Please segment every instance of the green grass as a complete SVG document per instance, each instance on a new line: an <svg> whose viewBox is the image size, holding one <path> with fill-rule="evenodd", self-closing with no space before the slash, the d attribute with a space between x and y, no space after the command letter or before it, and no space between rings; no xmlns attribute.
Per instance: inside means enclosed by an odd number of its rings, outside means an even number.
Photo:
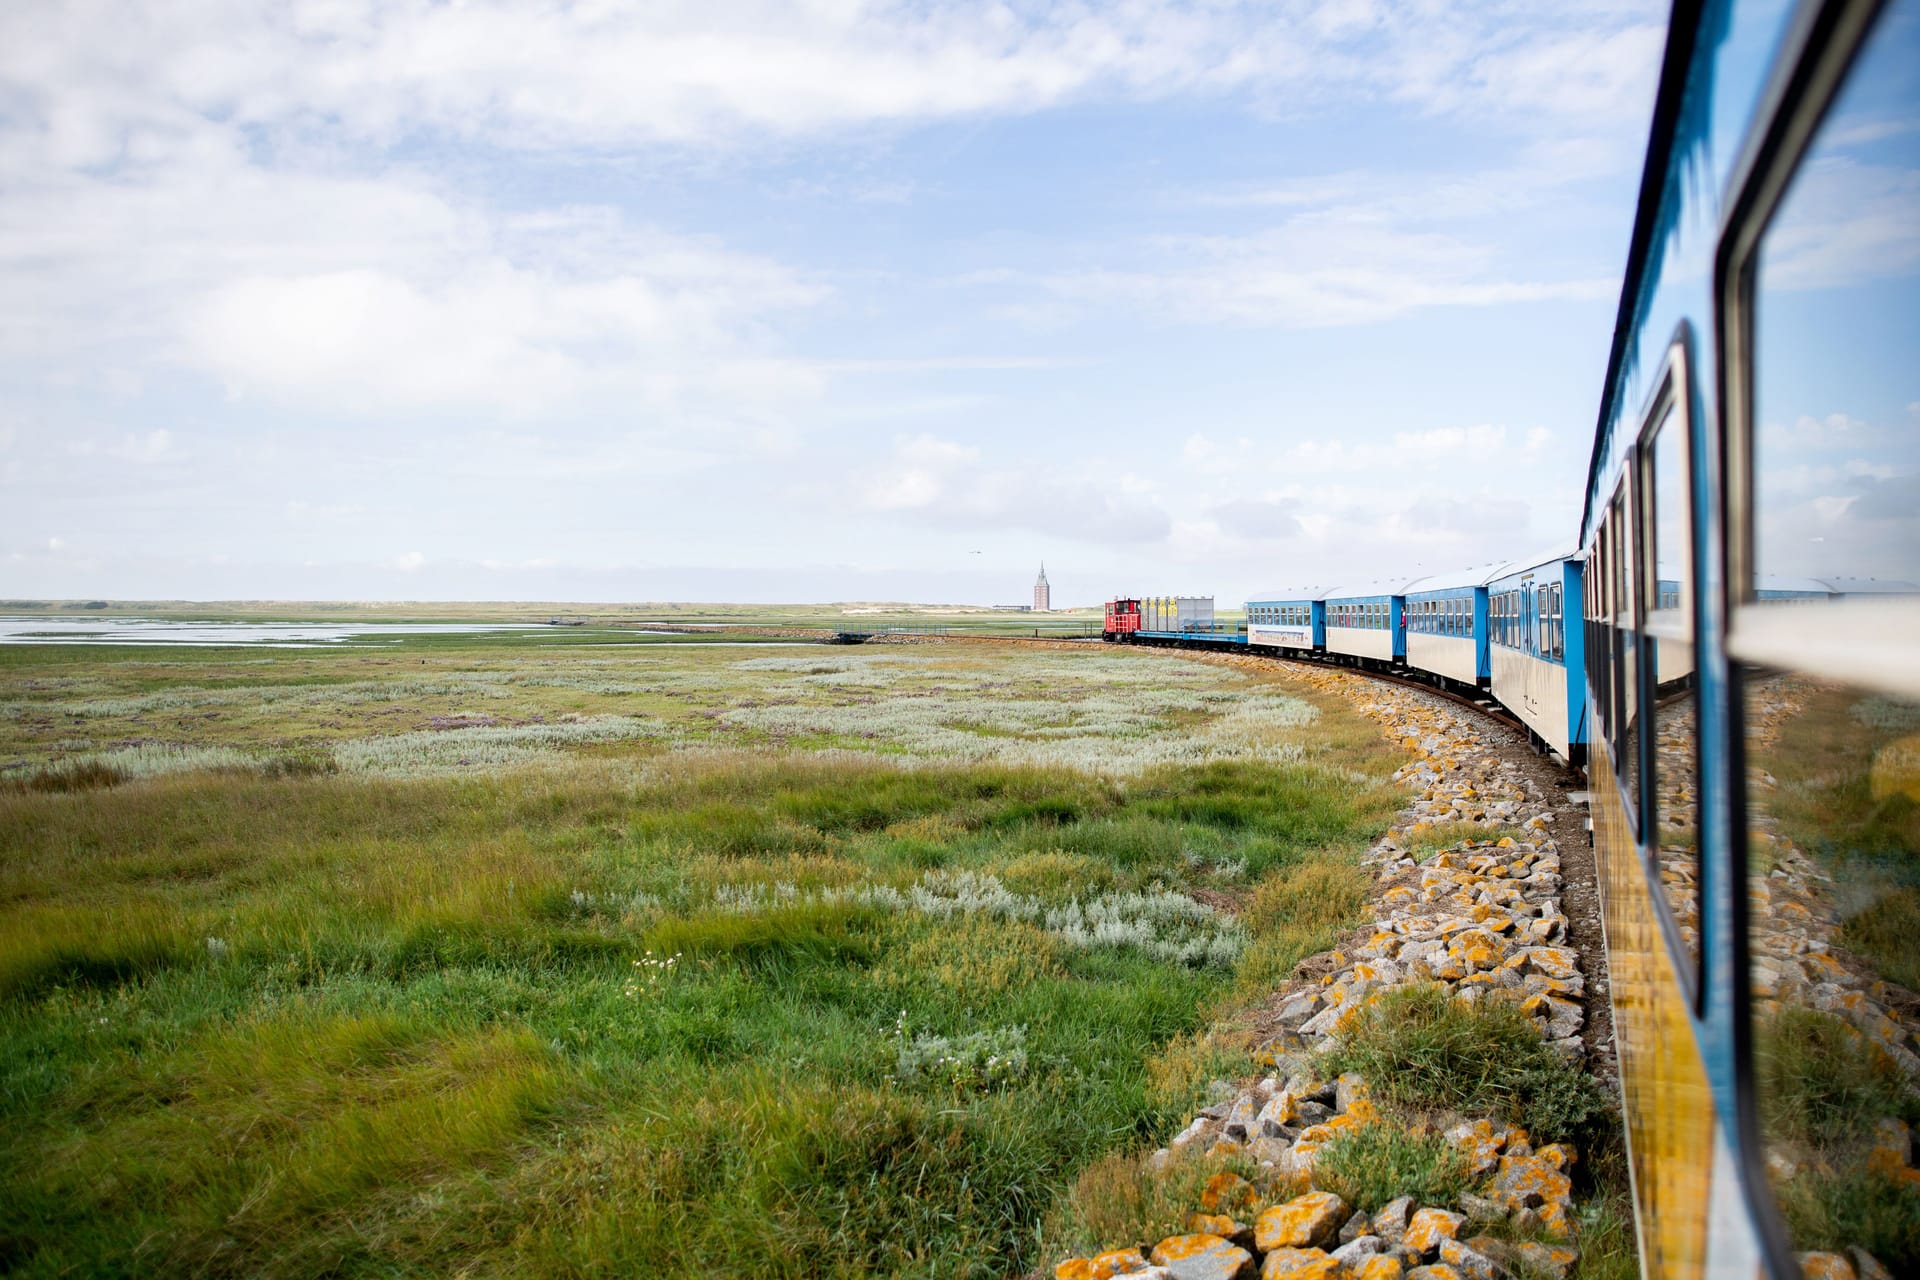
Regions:
<svg viewBox="0 0 1920 1280"><path fill-rule="evenodd" d="M1826 1146L1869 1138L1876 1121L1886 1116L1920 1122L1920 1103L1897 1064L1840 1017L1809 1008L1786 1005L1760 1026L1756 1054L1763 1123L1770 1137L1804 1145Z"/></svg>
<svg viewBox="0 0 1920 1280"><path fill-rule="evenodd" d="M1805 1172L1775 1189L1796 1249L1844 1251L1853 1246L1863 1247L1895 1275L1911 1275L1920 1269L1920 1186L1870 1170L1855 1168L1833 1173Z"/></svg>
<svg viewBox="0 0 1920 1280"><path fill-rule="evenodd" d="M1325 940L1355 904L1353 857L1394 811L1390 752L1338 704L1306 693L1321 719L1296 731L1302 759L1156 765L1123 778L988 761L904 770L861 756L601 744L544 767L413 779L294 769L167 772L79 789L0 792L0 1269L10 1274L395 1275L1006 1275L1043 1258L1049 1214L1110 1153L1163 1141L1211 1074L1249 1065L1203 1030L1254 976ZM8 668L9 697L48 704L182 689L365 686L372 658L332 653L243 661L143 652L122 662ZM1045 911L1171 894L1213 894L1248 906L1233 949L1173 964L1133 940L1086 946ZM759 699L793 672L738 673L739 653L679 651L670 671L715 679L706 706ZM261 720L283 710L239 703L181 733L184 747L256 746ZM447 649L428 659L428 677L555 675L545 661ZM957 660L937 680L1019 684L1040 669L988 651ZM300 711L366 734L380 700ZM1164 664L1196 689L1245 687L1239 676ZM535 697L621 698L564 686L515 684ZM930 885L950 890L938 912L913 905ZM1141 938L1178 924L1137 916Z"/></svg>
<svg viewBox="0 0 1920 1280"><path fill-rule="evenodd" d="M1202 1157L1175 1160L1162 1171L1148 1168L1144 1151L1125 1149L1111 1152L1088 1164L1058 1197L1037 1233L1045 1257L1057 1260L1131 1246L1149 1247L1168 1236L1187 1233L1189 1216L1198 1210L1207 1181L1224 1170L1256 1181L1262 1175L1249 1159Z"/></svg>
<svg viewBox="0 0 1920 1280"><path fill-rule="evenodd" d="M1399 1196L1412 1196L1421 1205L1453 1205L1473 1184L1464 1156L1441 1136L1430 1132L1422 1134L1390 1124L1373 1124L1339 1134L1317 1154L1313 1179L1317 1188L1333 1191L1356 1208L1372 1213Z"/></svg>
<svg viewBox="0 0 1920 1280"><path fill-rule="evenodd" d="M1541 1038L1530 1017L1510 1002L1492 997L1467 1005L1434 985L1398 987L1360 1013L1325 1062L1326 1072L1358 1071L1367 1077L1379 1099L1412 1111L1448 1111L1500 1118L1525 1127L1536 1142L1579 1141L1606 1115L1603 1100L1594 1081Z"/></svg>

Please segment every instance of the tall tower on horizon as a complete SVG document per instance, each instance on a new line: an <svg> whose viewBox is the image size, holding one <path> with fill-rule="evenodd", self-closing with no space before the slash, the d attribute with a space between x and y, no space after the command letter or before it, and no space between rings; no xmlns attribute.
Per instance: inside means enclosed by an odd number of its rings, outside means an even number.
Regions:
<svg viewBox="0 0 1920 1280"><path fill-rule="evenodd" d="M1033 589L1033 612L1045 612L1050 611L1050 587L1045 572L1043 561L1040 567L1039 574Z"/></svg>

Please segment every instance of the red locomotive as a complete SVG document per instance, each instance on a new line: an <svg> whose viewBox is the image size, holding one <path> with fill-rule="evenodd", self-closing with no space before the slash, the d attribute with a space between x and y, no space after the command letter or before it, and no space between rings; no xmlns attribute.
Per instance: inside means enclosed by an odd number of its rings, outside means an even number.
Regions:
<svg viewBox="0 0 1920 1280"><path fill-rule="evenodd" d="M1106 602L1103 629L1103 637L1111 641L1117 638L1129 638L1140 630L1142 622L1141 603L1139 599L1117 599Z"/></svg>

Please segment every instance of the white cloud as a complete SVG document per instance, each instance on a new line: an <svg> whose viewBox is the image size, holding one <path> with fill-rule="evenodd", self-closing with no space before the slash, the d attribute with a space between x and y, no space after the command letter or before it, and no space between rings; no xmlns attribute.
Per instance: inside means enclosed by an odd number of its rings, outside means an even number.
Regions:
<svg viewBox="0 0 1920 1280"><path fill-rule="evenodd" d="M179 164L117 176L23 172L0 209L0 353L46 362L92 361L100 346L130 347L148 359L211 373L233 393L352 411L464 408L506 413L557 412L584 398L663 406L715 398L735 407L816 395L826 375L765 349L753 328L770 314L814 305L826 296L822 287L771 261L628 222L610 209L567 206L505 216L404 173L359 177L268 171L225 149L178 155Z"/></svg>
<svg viewBox="0 0 1920 1280"><path fill-rule="evenodd" d="M184 114L301 134L324 128L383 143L423 129L532 147L708 142L745 135L789 136L860 125L1041 108L1095 93L1140 97L1250 90L1273 102L1308 96L1388 96L1432 109L1594 115L1634 102L1657 52L1659 10L1653 3L1534 6L1517 0L1462 8L1305 0L1288 3L936 6L899 2L742 0L725 6L670 0L635 6L583 4L560 7L483 0L452 6L420 0L343 0L286 7L213 0L154 8L120 0L12 4L0 20L0 70L40 121L46 151L73 165L98 165L142 144L139 132L176 128Z"/></svg>
<svg viewBox="0 0 1920 1280"><path fill-rule="evenodd" d="M1056 277L1044 283L1054 291L1084 302L1158 309L1190 322L1220 322L1310 328L1377 322L1426 307L1485 306L1556 299L1605 299L1617 292L1617 279L1602 277L1534 281L1509 277L1498 268L1491 247L1448 234L1390 226L1338 214L1299 214L1271 230L1244 236L1171 238L1160 245L1160 265L1147 269L1111 269Z"/></svg>
<svg viewBox="0 0 1920 1280"><path fill-rule="evenodd" d="M1293 481L1358 474L1375 475L1391 483L1420 485L1454 477L1474 475L1489 465L1538 455L1553 438L1545 427L1528 428L1518 449L1511 444L1511 430L1503 424L1478 423L1393 432L1389 438L1372 441L1333 430L1262 448L1245 436L1224 444L1202 434L1191 435L1182 447L1181 459L1188 468L1203 475L1227 477L1252 473L1283 476Z"/></svg>
<svg viewBox="0 0 1920 1280"><path fill-rule="evenodd" d="M892 458L860 476L859 495L869 510L931 526L980 532L1017 528L1058 534L1080 539L1126 543L1155 541L1165 537L1171 526L1165 510L1152 499L1102 483L1084 469L1065 476L1047 467L990 465L980 449L926 434L897 441Z"/></svg>
<svg viewBox="0 0 1920 1280"><path fill-rule="evenodd" d="M118 444L109 448L108 453L123 460L143 464L156 462L169 455L173 445L173 437L169 430L163 428L137 434L129 434Z"/></svg>
<svg viewBox="0 0 1920 1280"><path fill-rule="evenodd" d="M418 571L426 562L426 557L421 551L411 550L394 557L391 563L391 567L402 572L409 573Z"/></svg>

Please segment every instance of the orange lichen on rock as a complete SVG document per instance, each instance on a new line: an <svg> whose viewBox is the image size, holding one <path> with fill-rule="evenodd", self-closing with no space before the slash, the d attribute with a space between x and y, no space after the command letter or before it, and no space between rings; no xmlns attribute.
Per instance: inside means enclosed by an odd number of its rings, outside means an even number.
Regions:
<svg viewBox="0 0 1920 1280"><path fill-rule="evenodd" d="M1292 1247L1301 1248L1317 1247L1333 1239L1353 1210L1339 1195L1326 1191L1312 1191L1269 1209L1259 1215L1254 1225L1256 1247L1263 1251Z"/></svg>
<svg viewBox="0 0 1920 1280"><path fill-rule="evenodd" d="M1843 1254L1827 1252L1799 1253L1798 1258L1804 1280L1856 1280L1856 1272L1848 1258Z"/></svg>
<svg viewBox="0 0 1920 1280"><path fill-rule="evenodd" d="M1205 1233L1196 1233L1169 1237L1158 1242L1149 1258L1154 1265L1172 1268L1184 1280L1250 1280L1254 1273L1254 1259L1247 1251L1218 1236Z"/></svg>
<svg viewBox="0 0 1920 1280"><path fill-rule="evenodd" d="M1146 1270L1148 1263L1137 1248L1105 1251L1090 1258L1071 1258L1055 1267L1055 1280L1108 1280Z"/></svg>
<svg viewBox="0 0 1920 1280"><path fill-rule="evenodd" d="M1321 1249L1284 1247L1267 1254L1260 1272L1260 1280L1342 1280L1344 1270L1339 1261Z"/></svg>
<svg viewBox="0 0 1920 1280"><path fill-rule="evenodd" d="M1560 1170L1563 1163L1570 1163L1570 1154L1563 1150L1554 1157L1509 1155L1501 1157L1497 1171L1488 1191L1489 1197L1513 1210L1533 1208L1544 1210L1551 1205L1560 1208L1562 1215L1571 1198L1572 1186L1570 1178Z"/></svg>
<svg viewBox="0 0 1920 1280"><path fill-rule="evenodd" d="M1404 1265L1398 1257L1386 1254L1371 1256L1352 1271L1352 1280L1403 1280Z"/></svg>
<svg viewBox="0 0 1920 1280"><path fill-rule="evenodd" d="M1464 1215L1437 1208L1423 1208L1413 1215L1405 1235L1406 1247L1424 1256L1433 1255L1442 1239L1455 1238L1467 1221Z"/></svg>
<svg viewBox="0 0 1920 1280"><path fill-rule="evenodd" d="M1555 1280L1565 1280L1580 1257L1579 1251L1568 1246L1550 1245L1538 1242L1524 1242L1510 1246L1513 1257L1532 1273Z"/></svg>
<svg viewBox="0 0 1920 1280"><path fill-rule="evenodd" d="M1237 1242L1241 1234L1250 1232L1248 1227L1226 1214L1196 1212L1188 1214L1186 1226L1189 1233L1214 1235Z"/></svg>

